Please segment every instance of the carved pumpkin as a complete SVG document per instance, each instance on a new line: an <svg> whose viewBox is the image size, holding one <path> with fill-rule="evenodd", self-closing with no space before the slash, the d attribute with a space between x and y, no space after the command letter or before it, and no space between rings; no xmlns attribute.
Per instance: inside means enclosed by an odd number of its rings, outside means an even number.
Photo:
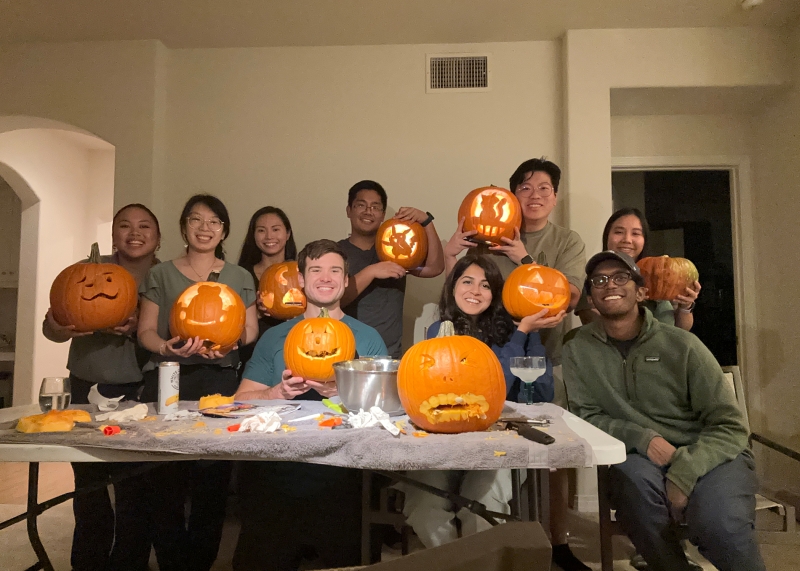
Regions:
<svg viewBox="0 0 800 571"><path fill-rule="evenodd" d="M169 323L171 334L185 340L198 336L205 341L204 346L208 349L218 351L224 354L228 353L241 337L246 321L246 308L241 298L235 291L225 284L216 282L197 282L186 289L176 300L171 310Z"/></svg>
<svg viewBox="0 0 800 571"><path fill-rule="evenodd" d="M319 317L303 319L289 331L284 344L284 359L286 367L296 376L321 382L334 382L334 363L353 359L355 355L355 339L353 333L345 323L329 317L328 309L322 309Z"/></svg>
<svg viewBox="0 0 800 571"><path fill-rule="evenodd" d="M510 315L517 320L537 313L548 308L547 316L554 316L568 307L571 297L569 283L566 277L559 271L548 267L536 264L523 264L511 272L504 285L502 295L503 304Z"/></svg>
<svg viewBox="0 0 800 571"><path fill-rule="evenodd" d="M273 264L263 273L259 283L259 289L263 303L272 317L283 320L291 319L302 314L306 308L306 298L300 285L299 270L297 262L293 261Z"/></svg>
<svg viewBox="0 0 800 571"><path fill-rule="evenodd" d="M462 202L458 214L458 220L465 219L463 227L464 231L478 231L471 239L492 244L503 244L502 237L513 239L515 235L515 229L520 228L522 220L521 207L515 195L509 191L498 187L490 186L476 189L470 192Z"/></svg>
<svg viewBox="0 0 800 571"><path fill-rule="evenodd" d="M483 342L470 336L455 336L451 321L441 322L440 334L434 339L422 341L412 346L402 358L398 371L398 392L403 406L410 419L419 427L429 432L454 433L485 430L500 417L505 402L506 388L502 367L494 352Z"/></svg>
<svg viewBox="0 0 800 571"><path fill-rule="evenodd" d="M376 240L376 250L380 261L393 261L408 271L422 266L427 256L427 236L425 230L419 223L402 221L391 219L384 222L377 231Z"/></svg>
<svg viewBox="0 0 800 571"><path fill-rule="evenodd" d="M120 265L109 263L101 263L98 244L93 243L88 261L74 264L63 270L55 279L50 289L50 303L55 321L64 326L74 325L77 332L87 332L114 327L125 322L136 309L138 302L138 291L134 277Z"/></svg>
<svg viewBox="0 0 800 571"><path fill-rule="evenodd" d="M699 280L699 273L696 267L690 260L683 258L672 258L666 255L658 257L645 257L637 262L646 284L648 299L673 301L678 295L683 295L687 287Z"/></svg>

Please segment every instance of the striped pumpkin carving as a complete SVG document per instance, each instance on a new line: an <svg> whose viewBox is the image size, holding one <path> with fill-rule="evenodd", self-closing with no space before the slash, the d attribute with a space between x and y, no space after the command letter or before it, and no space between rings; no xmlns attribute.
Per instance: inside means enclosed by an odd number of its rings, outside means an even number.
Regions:
<svg viewBox="0 0 800 571"><path fill-rule="evenodd" d="M666 256L641 258L637 264L645 280L648 299L673 301L678 295L683 295L687 287L699 280L698 270L689 259L674 257Z"/></svg>

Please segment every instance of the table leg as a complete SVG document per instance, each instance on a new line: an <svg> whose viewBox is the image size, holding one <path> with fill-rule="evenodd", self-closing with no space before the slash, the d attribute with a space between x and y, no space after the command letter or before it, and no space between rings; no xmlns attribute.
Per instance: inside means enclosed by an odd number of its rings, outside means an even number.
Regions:
<svg viewBox="0 0 800 571"><path fill-rule="evenodd" d="M601 571L613 571L613 565L611 508L609 498L609 466L603 465L597 465L599 522L601 563Z"/></svg>
<svg viewBox="0 0 800 571"><path fill-rule="evenodd" d="M27 505L27 529L30 542L39 562L28 569L31 571L41 569L45 571L54 571L53 567L39 536L37 524L37 519L39 514L38 493L38 486L39 466L39 462L30 462L29 467L28 492Z"/></svg>
<svg viewBox="0 0 800 571"><path fill-rule="evenodd" d="M361 548L361 565L369 565L371 562L371 519L368 515L372 508L371 504L372 472L368 470L362 470L362 497Z"/></svg>
<svg viewBox="0 0 800 571"><path fill-rule="evenodd" d="M522 491L520 481L520 469L511 469L512 489L513 493L511 503L511 515L517 519L521 519L521 493Z"/></svg>
<svg viewBox="0 0 800 571"><path fill-rule="evenodd" d="M541 523L539 470L527 469L527 476L528 508L529 521L537 521Z"/></svg>

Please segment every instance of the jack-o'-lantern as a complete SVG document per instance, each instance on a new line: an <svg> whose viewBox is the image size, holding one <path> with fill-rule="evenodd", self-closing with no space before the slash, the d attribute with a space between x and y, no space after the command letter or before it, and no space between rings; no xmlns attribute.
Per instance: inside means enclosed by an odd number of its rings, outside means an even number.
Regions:
<svg viewBox="0 0 800 571"><path fill-rule="evenodd" d="M93 243L88 261L71 265L62 271L53 282L50 292L50 303L55 321L64 326L73 325L78 332L87 332L114 327L123 323L128 319L137 307L138 299L137 285L133 276L122 266L111 263L101 263L98 244Z"/></svg>
<svg viewBox="0 0 800 571"><path fill-rule="evenodd" d="M477 231L472 240L493 244L504 244L501 238L505 237L511 239L515 238L515 230L520 228L522 219L521 208L517 199L513 193L503 188L489 186L473 190L463 200L458 212L458 220L464 218L463 231Z"/></svg>
<svg viewBox="0 0 800 571"><path fill-rule="evenodd" d="M306 308L306 298L302 290L298 265L294 260L271 265L263 274L259 282L259 289L263 303L270 315L278 319L287 320L302 314Z"/></svg>
<svg viewBox="0 0 800 571"><path fill-rule="evenodd" d="M240 338L244 329L246 320L246 310L243 300L235 291L225 284L216 282L198 282L188 287L176 300L170 314L170 330L173 335L185 340L198 337L204 341L204 347L225 354L230 351Z"/></svg>
<svg viewBox="0 0 800 571"><path fill-rule="evenodd" d="M687 287L691 286L694 282L699 280L699 273L693 262L684 258L665 256L656 257L646 257L639 260L637 264L645 281L648 299L673 301L678 295L684 295Z"/></svg>
<svg viewBox="0 0 800 571"><path fill-rule="evenodd" d="M427 431L441 433L455 433L485 430L500 417L505 402L506 388L502 367L494 352L484 343L474 337L454 335L453 323L446 321L441 323L440 333L436 338L415 343L403 356L398 371L398 393L405 411L414 424Z"/></svg>
<svg viewBox="0 0 800 571"><path fill-rule="evenodd" d="M427 256L427 236L425 230L419 223L391 219L384 222L377 231L376 240L376 250L380 261L390 261L396 263L408 271L422 266Z"/></svg>
<svg viewBox="0 0 800 571"><path fill-rule="evenodd" d="M523 264L511 272L503 286L502 299L505 308L512 317L517 320L537 313L545 309L549 310L546 316L553 316L568 308L571 297L570 285L564 274L552 268L536 264Z"/></svg>
<svg viewBox="0 0 800 571"><path fill-rule="evenodd" d="M354 335L346 324L330 317L327 309L322 309L319 317L305 319L294 325L287 335L284 345L284 359L286 367L296 376L321 382L334 382L334 363L354 359L356 346Z"/></svg>

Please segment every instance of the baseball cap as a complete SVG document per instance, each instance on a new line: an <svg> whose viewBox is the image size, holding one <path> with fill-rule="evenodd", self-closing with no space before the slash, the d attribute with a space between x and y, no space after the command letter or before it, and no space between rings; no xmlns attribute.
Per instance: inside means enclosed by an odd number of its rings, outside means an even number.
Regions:
<svg viewBox="0 0 800 571"><path fill-rule="evenodd" d="M597 266L602 262L611 260L621 262L630 272L635 283L640 287L645 286L645 280L634 260L626 254L611 250L607 250L594 255L590 258L585 267L586 277L584 285L584 290L588 293L590 290L590 284L589 279Z"/></svg>

